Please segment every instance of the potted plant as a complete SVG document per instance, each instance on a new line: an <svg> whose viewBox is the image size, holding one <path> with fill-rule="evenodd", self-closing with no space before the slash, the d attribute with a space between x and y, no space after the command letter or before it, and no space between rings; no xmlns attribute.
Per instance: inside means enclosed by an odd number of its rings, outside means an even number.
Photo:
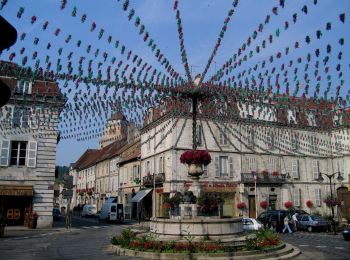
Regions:
<svg viewBox="0 0 350 260"><path fill-rule="evenodd" d="M245 202L240 202L237 204L237 208L241 211L240 215L243 216L243 210L246 209L247 206Z"/></svg>

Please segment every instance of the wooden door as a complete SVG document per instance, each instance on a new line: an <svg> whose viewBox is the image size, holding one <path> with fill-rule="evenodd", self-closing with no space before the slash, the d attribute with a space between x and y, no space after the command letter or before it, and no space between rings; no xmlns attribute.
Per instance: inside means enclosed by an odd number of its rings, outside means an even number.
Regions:
<svg viewBox="0 0 350 260"><path fill-rule="evenodd" d="M252 218L256 218L256 203L255 196L250 196L248 197L249 209L249 217Z"/></svg>
<svg viewBox="0 0 350 260"><path fill-rule="evenodd" d="M346 187L340 187L337 191L337 196L338 198L341 202L341 207L340 205L342 215L345 216L343 215L349 214L350 210L350 193Z"/></svg>

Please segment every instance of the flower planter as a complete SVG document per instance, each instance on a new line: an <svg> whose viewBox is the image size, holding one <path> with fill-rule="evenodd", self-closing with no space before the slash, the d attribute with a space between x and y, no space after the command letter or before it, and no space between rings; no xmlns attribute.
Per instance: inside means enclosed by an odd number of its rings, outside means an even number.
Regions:
<svg viewBox="0 0 350 260"><path fill-rule="evenodd" d="M188 172L190 175L195 174L202 174L203 172L203 168L202 164L191 164L190 163Z"/></svg>

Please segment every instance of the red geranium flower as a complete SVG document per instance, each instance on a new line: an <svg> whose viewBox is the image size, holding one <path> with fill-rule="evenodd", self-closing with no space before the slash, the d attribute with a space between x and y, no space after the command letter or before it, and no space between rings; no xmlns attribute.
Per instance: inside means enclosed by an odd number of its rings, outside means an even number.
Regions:
<svg viewBox="0 0 350 260"><path fill-rule="evenodd" d="M191 150L183 152L180 157L180 162L184 164L202 164L207 165L211 162L211 158L210 154L206 151L202 150Z"/></svg>
<svg viewBox="0 0 350 260"><path fill-rule="evenodd" d="M294 202L288 201L284 203L285 208L289 209L289 208L293 207L294 204L292 203Z"/></svg>
<svg viewBox="0 0 350 260"><path fill-rule="evenodd" d="M246 208L246 204L243 202L241 202L237 204L237 208L240 209L245 209Z"/></svg>
<svg viewBox="0 0 350 260"><path fill-rule="evenodd" d="M264 201L260 202L260 207L264 209L266 209L268 207L269 203L267 201Z"/></svg>
<svg viewBox="0 0 350 260"><path fill-rule="evenodd" d="M306 204L308 208L312 208L313 206L313 202L310 200L309 199L306 203Z"/></svg>

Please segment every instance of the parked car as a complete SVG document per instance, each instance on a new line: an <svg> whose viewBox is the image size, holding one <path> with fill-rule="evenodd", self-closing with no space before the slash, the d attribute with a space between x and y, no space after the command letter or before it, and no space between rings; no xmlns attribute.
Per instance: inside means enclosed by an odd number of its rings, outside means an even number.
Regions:
<svg viewBox="0 0 350 260"><path fill-rule="evenodd" d="M246 231L257 231L263 228L263 224L260 221L253 218L244 218L242 219L243 225L243 230Z"/></svg>
<svg viewBox="0 0 350 260"><path fill-rule="evenodd" d="M349 242L350 238L350 227L348 227L344 229L342 233L344 238L344 240L348 240Z"/></svg>
<svg viewBox="0 0 350 260"><path fill-rule="evenodd" d="M83 217L89 217L87 216L91 217L96 216L97 212L97 208L96 205L89 204L85 204L87 205L84 205L81 215Z"/></svg>
<svg viewBox="0 0 350 260"><path fill-rule="evenodd" d="M270 210L263 212L258 216L257 220L259 220L264 226L268 226L271 224L277 232L281 232L283 229L284 225L283 221L285 217L285 216L290 215L290 212L286 210Z"/></svg>
<svg viewBox="0 0 350 260"><path fill-rule="evenodd" d="M54 222L55 220L60 221L61 217L61 213L59 209L60 208L53 208L52 215L53 213L53 218Z"/></svg>
<svg viewBox="0 0 350 260"><path fill-rule="evenodd" d="M310 232L317 230L326 231L328 227L328 222L321 217L313 215L302 215L298 217L297 228L299 230L307 230Z"/></svg>

